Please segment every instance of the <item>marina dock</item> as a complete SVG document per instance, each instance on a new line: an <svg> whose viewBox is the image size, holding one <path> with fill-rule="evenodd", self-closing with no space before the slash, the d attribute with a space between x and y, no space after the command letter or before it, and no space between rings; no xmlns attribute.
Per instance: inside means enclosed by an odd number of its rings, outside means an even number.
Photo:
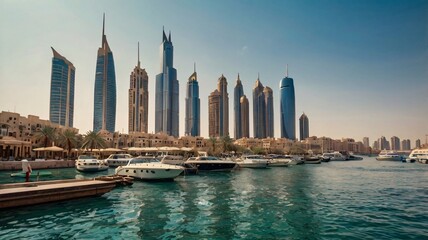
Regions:
<svg viewBox="0 0 428 240"><path fill-rule="evenodd" d="M53 202L77 198L93 196L100 196L112 190L117 185L117 181L107 181L91 179L83 180L69 179L71 180L59 180L35 182L4 184L0 184L0 209L5 208L15 207L38 204L42 203Z"/></svg>

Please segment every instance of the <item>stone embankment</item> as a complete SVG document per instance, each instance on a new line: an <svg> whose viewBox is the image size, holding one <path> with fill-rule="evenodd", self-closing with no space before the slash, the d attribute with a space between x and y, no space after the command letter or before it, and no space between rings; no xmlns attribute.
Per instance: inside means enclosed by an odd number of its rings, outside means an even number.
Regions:
<svg viewBox="0 0 428 240"><path fill-rule="evenodd" d="M68 168L75 167L75 161L73 160L46 160L44 161L29 161L29 165L30 164L32 169L44 169L63 168ZM22 169L22 165L21 161L0 161L0 170L20 170Z"/></svg>

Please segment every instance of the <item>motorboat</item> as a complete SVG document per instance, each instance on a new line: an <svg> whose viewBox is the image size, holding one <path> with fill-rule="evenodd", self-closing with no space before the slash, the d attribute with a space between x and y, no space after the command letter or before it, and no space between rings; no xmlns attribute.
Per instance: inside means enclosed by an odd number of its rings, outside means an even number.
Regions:
<svg viewBox="0 0 428 240"><path fill-rule="evenodd" d="M191 164L187 163L183 156L179 155L164 155L162 156L161 157L161 163L175 165L184 167L185 169L183 173L186 175L197 174L198 170L198 168Z"/></svg>
<svg viewBox="0 0 428 240"><path fill-rule="evenodd" d="M75 162L75 166L78 171L85 172L93 172L104 171L108 169L108 165L102 160L99 160L93 156L87 155L80 155L76 161Z"/></svg>
<svg viewBox="0 0 428 240"><path fill-rule="evenodd" d="M402 160L402 156L393 151L381 151L376 159L376 160L381 161L400 161Z"/></svg>
<svg viewBox="0 0 428 240"><path fill-rule="evenodd" d="M337 151L335 151L334 153L333 151L332 158L331 156L330 161L346 161L347 159L347 157L341 153Z"/></svg>
<svg viewBox="0 0 428 240"><path fill-rule="evenodd" d="M133 158L129 160L127 166L118 166L115 170L115 174L121 176L128 176L139 179L144 180L172 180L181 174L184 170L184 168L180 166L161 163L158 159L152 157L142 156L138 156L140 157Z"/></svg>
<svg viewBox="0 0 428 240"><path fill-rule="evenodd" d="M295 155L289 155L291 156L290 163L289 161L288 165L298 165L303 164L305 163L303 158L301 156Z"/></svg>
<svg viewBox="0 0 428 240"><path fill-rule="evenodd" d="M349 153L348 158L347 156L347 160L363 160L363 157L356 156L352 153Z"/></svg>
<svg viewBox="0 0 428 240"><path fill-rule="evenodd" d="M132 155L128 154L111 154L108 158L104 160L106 164L110 167L116 168L116 167L120 166L124 166L128 164L129 160L130 160L134 157Z"/></svg>
<svg viewBox="0 0 428 240"><path fill-rule="evenodd" d="M321 157L317 156L306 156L304 160L305 164L320 164L321 162Z"/></svg>
<svg viewBox="0 0 428 240"><path fill-rule="evenodd" d="M195 167L200 171L230 171L234 169L237 165L237 163L231 160L227 159L218 158L213 156L200 156L196 157L192 157L188 159L185 163L185 164L189 164Z"/></svg>
<svg viewBox="0 0 428 240"><path fill-rule="evenodd" d="M272 154L267 157L269 158L268 161L270 163L268 163L270 167L287 167L290 162L292 161L292 157L289 155L276 155Z"/></svg>
<svg viewBox="0 0 428 240"><path fill-rule="evenodd" d="M237 164L242 168L266 168L269 166L269 162L268 159L264 158L264 156L258 155L244 155L239 158L236 159Z"/></svg>
<svg viewBox="0 0 428 240"><path fill-rule="evenodd" d="M418 161L420 163L428 164L428 148L424 148L422 149L414 149L408 157L409 161L411 160Z"/></svg>

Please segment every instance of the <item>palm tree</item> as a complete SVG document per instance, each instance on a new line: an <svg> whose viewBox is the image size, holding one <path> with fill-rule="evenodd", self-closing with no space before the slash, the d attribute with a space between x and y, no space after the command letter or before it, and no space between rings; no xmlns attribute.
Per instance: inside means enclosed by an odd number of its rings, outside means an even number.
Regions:
<svg viewBox="0 0 428 240"><path fill-rule="evenodd" d="M45 147L47 147L50 140L52 143L56 137L56 133L55 129L49 126L44 126L43 128L38 131L35 135L35 137L37 140L41 140L42 139L44 144L42 145Z"/></svg>
<svg viewBox="0 0 428 240"><path fill-rule="evenodd" d="M231 149L229 149L232 142L232 140L229 135L225 135L227 136L223 136L221 139L221 140L223 144L223 152L226 152L230 150Z"/></svg>
<svg viewBox="0 0 428 240"><path fill-rule="evenodd" d="M105 148L106 146L106 142L101 136L100 132L88 131L84 137L83 141L82 148L89 148L91 152L95 148Z"/></svg>
<svg viewBox="0 0 428 240"><path fill-rule="evenodd" d="M59 134L59 143L67 149L67 159L68 157L69 159L72 148L77 146L78 142L78 140L77 133L74 131L70 129L68 129Z"/></svg>
<svg viewBox="0 0 428 240"><path fill-rule="evenodd" d="M216 137L212 137L212 135L209 139L210 143L211 141L212 147L213 151L212 149L213 155L215 153L216 149L215 149L217 141L217 138Z"/></svg>

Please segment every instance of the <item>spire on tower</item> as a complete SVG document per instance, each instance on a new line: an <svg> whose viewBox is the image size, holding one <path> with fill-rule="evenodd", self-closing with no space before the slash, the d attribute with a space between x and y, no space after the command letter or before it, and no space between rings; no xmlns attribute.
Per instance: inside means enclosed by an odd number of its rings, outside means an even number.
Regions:
<svg viewBox="0 0 428 240"><path fill-rule="evenodd" d="M194 72L196 72L196 63L194 61Z"/></svg>
<svg viewBox="0 0 428 240"><path fill-rule="evenodd" d="M167 41L167 39L164 29L164 25L163 27L163 42Z"/></svg>
<svg viewBox="0 0 428 240"><path fill-rule="evenodd" d="M171 42L171 31L169 31L169 36L168 41Z"/></svg>
<svg viewBox="0 0 428 240"><path fill-rule="evenodd" d="M140 67L140 55L139 42L138 43L138 67Z"/></svg>
<svg viewBox="0 0 428 240"><path fill-rule="evenodd" d="M286 64L286 76L288 79L288 64Z"/></svg>

